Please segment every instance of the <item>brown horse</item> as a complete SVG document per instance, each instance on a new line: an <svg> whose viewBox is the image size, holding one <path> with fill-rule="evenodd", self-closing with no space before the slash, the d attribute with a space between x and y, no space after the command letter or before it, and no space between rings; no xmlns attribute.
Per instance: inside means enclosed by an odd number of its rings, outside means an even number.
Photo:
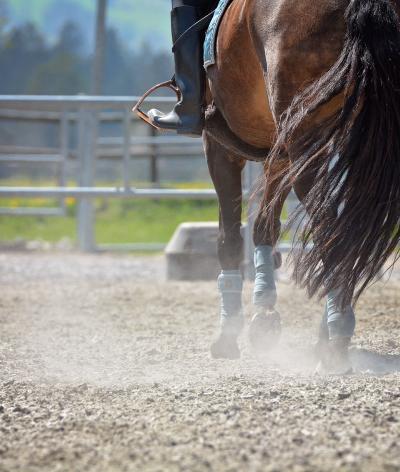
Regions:
<svg viewBox="0 0 400 472"><path fill-rule="evenodd" d="M280 232L280 213L289 191L293 188L308 214L299 238L300 244L294 260L294 279L310 293L328 297L320 334L319 350L325 367L341 372L349 371L348 346L354 331L355 319L351 304L377 275L390 255L397 249L400 236L400 40L399 3L394 0L233 0L221 23L217 40L216 63L208 69L208 82L206 123L203 135L209 169L218 195L220 208L220 232L218 252L222 270L219 280L221 299L221 331L211 350L214 357L234 358L239 355L237 337L242 327L240 265L242 260L241 215L241 176L246 160L266 161L263 199L254 229L256 278L254 294L255 314L250 327L250 339L255 346L267 347L279 334L279 315L275 312L274 251Z"/></svg>

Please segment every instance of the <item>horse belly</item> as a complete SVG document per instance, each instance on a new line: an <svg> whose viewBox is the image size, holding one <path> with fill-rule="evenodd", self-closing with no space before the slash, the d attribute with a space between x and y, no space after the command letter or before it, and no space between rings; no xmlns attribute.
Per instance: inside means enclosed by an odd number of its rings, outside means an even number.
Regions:
<svg viewBox="0 0 400 472"><path fill-rule="evenodd" d="M256 53L248 27L248 15L250 0L232 2L221 22L217 42L217 61L215 65L209 68L208 73L210 89L214 102L223 115L231 130L244 141L254 146L262 148L269 147L273 144L276 128L268 101L265 82L262 68Z"/></svg>

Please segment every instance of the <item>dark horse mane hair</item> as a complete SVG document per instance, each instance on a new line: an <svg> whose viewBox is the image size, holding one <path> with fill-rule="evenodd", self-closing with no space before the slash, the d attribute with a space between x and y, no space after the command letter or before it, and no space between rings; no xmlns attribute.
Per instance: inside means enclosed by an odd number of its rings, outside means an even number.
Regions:
<svg viewBox="0 0 400 472"><path fill-rule="evenodd" d="M342 306L356 300L380 272L391 254L399 256L398 245L400 238L400 28L396 0L351 0L346 12L347 31L343 50L338 60L326 74L297 97L282 118L276 144L267 162L271 163L289 152L292 163L275 198L275 202L296 179L313 177L313 184L303 203L308 215L300 232L298 251L294 250L294 279L312 295L317 293L322 296L332 289L340 288L342 292ZM312 113L340 94L344 97L342 108L315 128L304 133L303 128ZM270 215L274 202L265 210Z"/></svg>

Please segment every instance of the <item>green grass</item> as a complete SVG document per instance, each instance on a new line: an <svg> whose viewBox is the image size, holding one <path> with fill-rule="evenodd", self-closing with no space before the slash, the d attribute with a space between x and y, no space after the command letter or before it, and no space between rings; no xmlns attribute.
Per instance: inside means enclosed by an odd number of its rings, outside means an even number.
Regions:
<svg viewBox="0 0 400 472"><path fill-rule="evenodd" d="M96 214L96 240L98 244L151 243L167 243L180 223L191 221L218 221L218 206L216 201L180 200L134 200L98 199L94 201ZM75 198L66 198L66 217L0 216L0 242L4 242L42 240L54 243L66 237L76 243L76 216L77 204ZM57 206L57 201L42 198L30 199L12 198L14 199L0 199L0 207L14 208L21 207L39 207ZM1 180L1 184L5 186L38 186L39 184L25 178ZM188 183L174 183L165 187L202 189L211 187L209 182L190 182ZM54 183L41 181L40 186L50 186ZM282 213L282 219L287 219L287 212L285 207ZM243 212L243 220L247 219L245 206ZM98 186L107 186L109 183L99 182ZM133 183L140 188L146 184ZM288 240L287 234L282 239ZM73 185L73 181L68 184Z"/></svg>
<svg viewBox="0 0 400 472"><path fill-rule="evenodd" d="M135 201L109 202L105 203L106 210L98 214L96 229L99 242L167 242L179 224L186 221L212 221L217 220L217 203L208 201L148 201Z"/></svg>
<svg viewBox="0 0 400 472"><path fill-rule="evenodd" d="M167 242L179 224L186 221L217 221L217 203L208 201L180 201L168 200L164 201L140 200L131 201L123 200L97 200L95 204L96 210L96 240L101 243ZM68 203L66 217L1 216L0 217L0 241L29 240L43 240L51 242L56 242L65 237L76 240L76 203ZM31 201L18 201L18 206L33 206ZM6 201L2 200L0 206L9 206ZM13 203L17 203L14 198Z"/></svg>
<svg viewBox="0 0 400 472"><path fill-rule="evenodd" d="M164 243L168 242L176 228L181 223L187 221L217 221L218 217L217 203L213 201L177 200L127 200L99 199L95 201L96 215L96 239L99 244L158 242ZM76 242L76 200L69 197L66 201L67 215L64 217L5 216L0 216L0 241L7 242L18 240L42 240L52 242L56 242L66 237ZM17 199L0 199L0 207L43 207L57 205L57 201L42 199ZM183 188L207 188L208 184L196 184L190 183L177 186ZM12 184L27 185L27 182L13 181ZM2 181L4 185L11 185L9 180L6 184Z"/></svg>

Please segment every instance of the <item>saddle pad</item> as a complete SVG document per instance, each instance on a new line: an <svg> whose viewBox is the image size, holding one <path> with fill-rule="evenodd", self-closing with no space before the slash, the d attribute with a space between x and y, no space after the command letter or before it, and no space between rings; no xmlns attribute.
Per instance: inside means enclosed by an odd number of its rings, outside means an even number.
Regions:
<svg viewBox="0 0 400 472"><path fill-rule="evenodd" d="M204 44L204 65L205 69L212 65L216 63L216 43L219 26L225 12L232 0L220 0L214 14L207 31Z"/></svg>

